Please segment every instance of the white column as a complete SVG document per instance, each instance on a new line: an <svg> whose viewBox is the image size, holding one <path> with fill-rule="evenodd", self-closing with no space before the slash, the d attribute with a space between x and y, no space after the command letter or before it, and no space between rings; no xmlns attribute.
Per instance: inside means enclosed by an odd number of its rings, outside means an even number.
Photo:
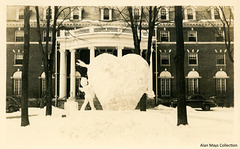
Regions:
<svg viewBox="0 0 240 149"><path fill-rule="evenodd" d="M59 50L60 52L60 74L59 78L60 76L59 80L60 78L59 87L59 98L66 98L67 86L66 88L67 84L67 61L65 49L61 49Z"/></svg>
<svg viewBox="0 0 240 149"><path fill-rule="evenodd" d="M95 55L95 50L93 45L91 48L90 46L90 64L93 59L94 59Z"/></svg>
<svg viewBox="0 0 240 149"><path fill-rule="evenodd" d="M105 19L104 18L104 8L101 8L101 20Z"/></svg>
<svg viewBox="0 0 240 149"><path fill-rule="evenodd" d="M118 57L122 57L122 51L123 47L119 46L118 45L117 56Z"/></svg>
<svg viewBox="0 0 240 149"><path fill-rule="evenodd" d="M76 73L75 68L75 49L72 49L70 50L71 54L71 62L70 77L70 97L73 99L75 99L76 92L75 89L76 91L76 87L75 78L76 80L75 73Z"/></svg>

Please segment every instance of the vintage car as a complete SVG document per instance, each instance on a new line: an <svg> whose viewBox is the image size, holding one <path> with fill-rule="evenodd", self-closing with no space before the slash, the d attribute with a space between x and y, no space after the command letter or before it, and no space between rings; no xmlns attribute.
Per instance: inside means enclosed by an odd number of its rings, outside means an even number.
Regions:
<svg viewBox="0 0 240 149"><path fill-rule="evenodd" d="M195 95L188 96L186 99L186 105L191 107L194 108L202 108L202 110L207 111L209 111L211 107L215 107L217 106L213 100L204 96L204 95L199 94L195 94ZM172 101L171 105L172 107L176 107L177 105L177 100L173 100L175 101Z"/></svg>
<svg viewBox="0 0 240 149"><path fill-rule="evenodd" d="M21 106L20 101L19 103L18 99L16 99L10 96L7 96L6 99L6 112L9 113L17 111L19 111L19 110Z"/></svg>

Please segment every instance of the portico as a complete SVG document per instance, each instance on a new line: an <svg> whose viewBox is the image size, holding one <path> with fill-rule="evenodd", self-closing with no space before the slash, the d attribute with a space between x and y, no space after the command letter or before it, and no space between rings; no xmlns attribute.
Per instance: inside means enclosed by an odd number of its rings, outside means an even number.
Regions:
<svg viewBox="0 0 240 149"><path fill-rule="evenodd" d="M110 53L118 57L122 57L124 55L128 53L132 53L131 50L134 49L134 45L132 37L132 33L130 28L122 27L108 27L97 26L93 27L90 27L72 30L69 31L65 30L60 30L60 35L57 39L57 41L60 45L58 52L60 53L60 57L59 62L60 66L58 72L59 70L59 99L67 99L69 96L69 99L75 99L76 93L76 50L82 49L89 50L89 59L90 63L96 56L102 53ZM142 35L141 47L141 51L147 48L147 36L146 32L143 32ZM66 61L70 62L70 90L67 94L67 66L69 66ZM66 55L69 53L70 56ZM70 60L66 59L70 58Z"/></svg>

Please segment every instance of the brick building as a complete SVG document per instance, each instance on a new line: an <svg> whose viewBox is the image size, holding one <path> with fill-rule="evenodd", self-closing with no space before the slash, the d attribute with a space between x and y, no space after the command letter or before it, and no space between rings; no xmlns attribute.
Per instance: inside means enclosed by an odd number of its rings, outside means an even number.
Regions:
<svg viewBox="0 0 240 149"><path fill-rule="evenodd" d="M76 59L80 59L88 64L96 56L102 53L110 53L120 57L133 52L134 48L131 29L122 16L119 10L123 12L125 7L103 7L85 6L83 7L70 7L73 9L67 9L59 16L58 23L62 22L64 29L58 31L58 45L57 54L55 62L54 89L54 95L60 99L67 99L70 95L77 98L81 98L78 88L81 77L86 75L86 70L75 65ZM224 14L209 6L183 6L183 26L185 57L186 95L202 93L208 96L216 96L226 100L229 105L233 102L233 85L234 81L233 70L233 65L228 56L224 40L223 26L221 20L224 15L229 16L230 7L224 6ZM160 7L158 15L157 27L155 28L154 43L153 47L158 49L153 51L153 79L152 86L158 100L162 99L167 100L176 97L176 74L175 70L174 57L176 53L176 42L174 18L174 6ZM7 68L7 96L21 96L21 75L23 55L23 6L7 6ZM38 40L36 28L36 15L34 7L31 7L32 12L30 20L30 33L29 92L29 98L43 98L45 86L44 81L45 77L41 55L38 45ZM142 34L141 49L143 56L147 45L147 31L143 30ZM47 7L40 7L40 16L42 25L46 24ZM140 11L140 7L134 7L133 12L135 17L139 17L140 13L147 13L145 7L143 12ZM233 49L233 27L231 27L231 46ZM43 27L42 34L42 39L45 40L46 33ZM143 26L147 26L146 20L143 20Z"/></svg>

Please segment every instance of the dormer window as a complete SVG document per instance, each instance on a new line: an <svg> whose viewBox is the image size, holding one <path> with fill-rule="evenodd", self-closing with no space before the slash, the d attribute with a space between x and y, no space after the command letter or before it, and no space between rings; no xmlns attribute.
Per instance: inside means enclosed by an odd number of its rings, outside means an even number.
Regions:
<svg viewBox="0 0 240 149"><path fill-rule="evenodd" d="M213 20L217 20L222 18L222 10L221 12L220 8L216 7L210 7L211 13L211 19Z"/></svg>
<svg viewBox="0 0 240 149"><path fill-rule="evenodd" d="M47 7L49 8L46 8L44 12L45 18L46 19L48 19L48 16L51 20L52 18L52 11L51 7ZM49 10L50 8L50 12L49 14Z"/></svg>
<svg viewBox="0 0 240 149"><path fill-rule="evenodd" d="M187 18L188 20L192 20L193 18L193 10L190 8L188 8L187 11Z"/></svg>
<svg viewBox="0 0 240 149"><path fill-rule="evenodd" d="M103 15L104 18L102 19L107 20L109 20L109 9L108 8L104 8L104 15L103 13L104 17Z"/></svg>
<svg viewBox="0 0 240 149"><path fill-rule="evenodd" d="M184 10L185 12L184 11L185 15L185 20L196 20L196 13L194 8L190 7L189 7Z"/></svg>
<svg viewBox="0 0 240 149"><path fill-rule="evenodd" d="M133 16L135 20L138 20L140 18L141 12L139 8L134 8L133 11Z"/></svg>
<svg viewBox="0 0 240 149"><path fill-rule="evenodd" d="M22 8L19 10L18 19L24 19L24 9Z"/></svg>
<svg viewBox="0 0 240 149"><path fill-rule="evenodd" d="M82 18L82 8L77 7L73 8L73 9L71 13L71 16L72 20L81 20Z"/></svg>
<svg viewBox="0 0 240 149"><path fill-rule="evenodd" d="M162 7L164 8L160 8L159 12L160 20L169 20L169 11L167 7Z"/></svg>
<svg viewBox="0 0 240 149"><path fill-rule="evenodd" d="M101 20L112 20L112 9L108 8L101 8Z"/></svg>

